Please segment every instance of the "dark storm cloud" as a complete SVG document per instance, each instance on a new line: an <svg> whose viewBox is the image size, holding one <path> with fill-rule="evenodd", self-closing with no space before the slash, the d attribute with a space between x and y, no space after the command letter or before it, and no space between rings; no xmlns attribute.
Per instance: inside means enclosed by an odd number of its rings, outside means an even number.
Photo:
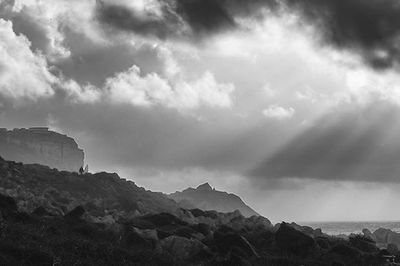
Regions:
<svg viewBox="0 0 400 266"><path fill-rule="evenodd" d="M151 35L164 39L170 37L174 38L185 37L197 38L225 30L233 29L239 26L235 21L235 16L240 15L253 15L258 8L266 5L270 8L277 5L274 0L253 0L249 1L229 0L216 1L216 0L174 0L169 1L158 1L162 7L163 16L160 18L150 14L144 18L135 12L121 5L108 4L98 1L98 17L100 21L113 26L119 29L130 31L143 35ZM189 26L189 33L185 27L184 26Z"/></svg>
<svg viewBox="0 0 400 266"><path fill-rule="evenodd" d="M230 28L235 26L234 20L231 14L227 11L223 1L203 0L204 1L196 0L177 0L176 3L177 9L177 13L181 15L188 23L192 29L196 33L208 33L220 30L221 29Z"/></svg>
<svg viewBox="0 0 400 266"><path fill-rule="evenodd" d="M126 7L120 5L108 4L98 1L98 10L99 20L120 29L130 31L147 36L156 36L162 39L164 39L169 36L176 33L175 30L180 28L179 19L176 15L171 12L168 5L163 6L162 10L164 17L163 19L158 18L155 14L147 14L144 17L136 12Z"/></svg>
<svg viewBox="0 0 400 266"><path fill-rule="evenodd" d="M272 0L254 0L250 1L228 0L177 0L173 1L162 1L164 17L144 20L127 8L122 6L101 4L99 10L100 20L115 27L146 35L151 35L163 38L180 36L183 30L179 21L183 20L191 28L193 36L197 37L220 31L240 27L234 20L238 16L256 18L259 14L260 9L264 7L276 13L283 10L291 12L295 11L300 14L304 23L313 25L318 29L324 43L339 49L346 49L361 55L367 64L376 69L383 69L393 67L400 62L400 3L396 0L283 0L279 2Z"/></svg>
<svg viewBox="0 0 400 266"><path fill-rule="evenodd" d="M394 64L398 64L400 60L400 48L399 44L400 32L400 2L396 0L286 0L288 7L298 9L307 21L317 26L321 32L325 42L339 48L349 49L360 54L368 64L377 69L393 67Z"/></svg>
<svg viewBox="0 0 400 266"><path fill-rule="evenodd" d="M292 177L331 180L382 181L389 181L400 182L400 166L398 162L400 155L400 146L397 141L400 131L400 120L398 116L399 107L384 103L379 103L364 109L343 112L339 115L331 114L321 118L313 127L307 130L252 170L250 174L256 177L270 179Z"/></svg>

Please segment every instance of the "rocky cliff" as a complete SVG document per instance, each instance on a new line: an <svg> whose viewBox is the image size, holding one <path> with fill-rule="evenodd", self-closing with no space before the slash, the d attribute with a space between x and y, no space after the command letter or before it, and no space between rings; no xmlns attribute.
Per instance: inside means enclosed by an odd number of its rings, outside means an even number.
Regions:
<svg viewBox="0 0 400 266"><path fill-rule="evenodd" d="M60 170L72 171L77 172L84 163L84 153L82 149L80 149L74 139L62 134L48 130L48 128L40 128L18 129L8 130L4 128L0 128L0 154L4 159L20 162L27 164L33 164L33 163L45 165Z"/></svg>
<svg viewBox="0 0 400 266"><path fill-rule="evenodd" d="M176 192L168 196L173 199L179 203L184 208L198 208L202 210L215 210L219 212L232 212L238 209L244 217L249 217L255 215L259 216L259 214L252 209L243 202L241 198L236 195L221 191L214 190L208 183L206 183L199 186L195 189L191 188L186 189L180 192Z"/></svg>

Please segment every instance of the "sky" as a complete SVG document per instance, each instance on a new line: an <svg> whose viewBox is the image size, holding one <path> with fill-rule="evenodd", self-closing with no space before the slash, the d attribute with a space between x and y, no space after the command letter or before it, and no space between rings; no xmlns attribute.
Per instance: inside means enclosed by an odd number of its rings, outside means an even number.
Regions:
<svg viewBox="0 0 400 266"><path fill-rule="evenodd" d="M148 189L170 193L207 182L217 189L235 193L258 212L275 222L286 221L321 221L400 220L400 213L393 211L400 202L400 139L400 3L396 0L160 0L0 0L0 125L7 128L38 126L48 126L53 130L72 136L85 151L86 160L91 170L116 172Z"/></svg>

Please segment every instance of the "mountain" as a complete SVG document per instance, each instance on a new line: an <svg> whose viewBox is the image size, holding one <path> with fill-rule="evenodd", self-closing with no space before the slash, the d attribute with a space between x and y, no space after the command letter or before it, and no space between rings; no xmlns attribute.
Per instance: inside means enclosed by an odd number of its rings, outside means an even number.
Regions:
<svg viewBox="0 0 400 266"><path fill-rule="evenodd" d="M27 129L23 128L19 129L8 130L5 128L0 128L0 154L4 159L30 164L35 163L49 166L50 167L73 172L77 172L84 163L84 154L83 150L79 148L76 142L73 138L67 136L56 132L51 131L45 127L37 127Z"/></svg>
<svg viewBox="0 0 400 266"><path fill-rule="evenodd" d="M179 203L183 208L198 208L202 210L215 210L219 212L232 212L238 209L244 217L249 217L254 215L259 216L259 214L252 209L243 202L241 198L236 195L221 191L218 191L214 189L207 183L200 185L195 189L193 188L189 188L179 192L178 191L169 195L169 197L173 199Z"/></svg>

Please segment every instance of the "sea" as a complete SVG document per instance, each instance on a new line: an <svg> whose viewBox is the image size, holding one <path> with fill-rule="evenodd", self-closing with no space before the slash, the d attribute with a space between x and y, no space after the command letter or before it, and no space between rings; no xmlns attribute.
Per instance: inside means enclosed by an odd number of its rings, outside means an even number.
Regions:
<svg viewBox="0 0 400 266"><path fill-rule="evenodd" d="M368 229L372 232L380 228L390 229L392 231L400 233L400 221L390 221L384 222L380 221L378 222L369 221L365 222L305 222L298 224L303 225L309 226L315 229L321 228L323 232L329 235L349 235L352 233L356 234L361 233L364 228Z"/></svg>

